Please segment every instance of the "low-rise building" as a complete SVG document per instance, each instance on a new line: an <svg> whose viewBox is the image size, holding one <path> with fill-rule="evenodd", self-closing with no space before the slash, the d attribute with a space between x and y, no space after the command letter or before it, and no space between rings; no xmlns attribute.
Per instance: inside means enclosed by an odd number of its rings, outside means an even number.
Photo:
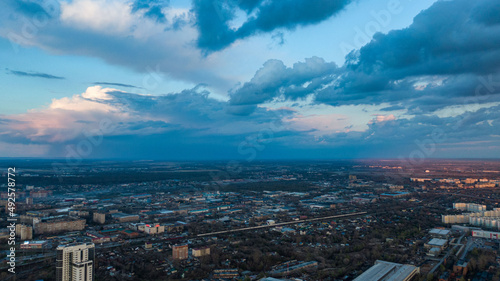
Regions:
<svg viewBox="0 0 500 281"><path fill-rule="evenodd" d="M434 238L425 244L424 245L427 249L434 248L438 248L442 250L447 246L448 242L448 240L444 239Z"/></svg>
<svg viewBox="0 0 500 281"><path fill-rule="evenodd" d="M388 280L395 281L408 281L413 279L419 272L419 268L412 265L406 265L395 263L377 260L374 265L355 279L355 281L384 281Z"/></svg>
<svg viewBox="0 0 500 281"><path fill-rule="evenodd" d="M213 271L213 278L216 279L232 279L238 277L239 275L238 269L217 269Z"/></svg>
<svg viewBox="0 0 500 281"><path fill-rule="evenodd" d="M117 212L118 213L113 213L111 216L115 219L120 222L126 222L137 221L139 220L139 216L137 215L128 214Z"/></svg>
<svg viewBox="0 0 500 281"><path fill-rule="evenodd" d="M161 234L161 233L165 232L165 226L163 226L159 224L146 224L144 227L144 232L151 235L157 234Z"/></svg>
<svg viewBox="0 0 500 281"><path fill-rule="evenodd" d="M429 233L432 237L439 238L448 238L450 234L450 230L446 229L444 229L434 228L429 231Z"/></svg>
<svg viewBox="0 0 500 281"><path fill-rule="evenodd" d="M30 250L37 249L43 249L48 247L48 242L46 241L24 241L20 246L21 249L26 249Z"/></svg>
<svg viewBox="0 0 500 281"><path fill-rule="evenodd" d="M483 231L476 230L472 231L472 236L475 237L481 238L492 239L500 240L500 232L496 232L484 231Z"/></svg>

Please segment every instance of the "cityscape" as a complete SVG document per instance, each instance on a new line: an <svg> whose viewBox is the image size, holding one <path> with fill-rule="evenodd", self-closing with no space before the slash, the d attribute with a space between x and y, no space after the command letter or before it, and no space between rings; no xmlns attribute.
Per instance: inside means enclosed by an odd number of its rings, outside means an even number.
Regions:
<svg viewBox="0 0 500 281"><path fill-rule="evenodd" d="M500 0L0 0L0 238L0 281L230 281L500 281Z"/></svg>
<svg viewBox="0 0 500 281"><path fill-rule="evenodd" d="M279 161L260 161L240 166L235 173L227 174L227 162L87 161L80 166L54 172L53 165L59 160L3 160L1 169L7 169L10 164L16 164L16 183L24 182L16 190L15 208L10 207L7 191L0 193L7 217L0 238L6 241L12 238L7 226L15 219L15 275L18 280L442 280L497 280L500 276L500 162L481 160L427 160L418 165L404 166L399 160ZM8 280L9 256L4 259L1 279ZM11 248L3 243L4 250Z"/></svg>

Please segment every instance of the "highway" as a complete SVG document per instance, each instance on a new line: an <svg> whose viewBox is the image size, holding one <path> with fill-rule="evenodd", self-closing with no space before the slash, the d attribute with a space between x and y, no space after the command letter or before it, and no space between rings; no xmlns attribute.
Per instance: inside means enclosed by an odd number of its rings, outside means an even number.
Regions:
<svg viewBox="0 0 500 281"><path fill-rule="evenodd" d="M309 222L341 218L356 216L368 214L367 212L357 212L353 213L338 215L324 217L314 218L302 220L293 221L277 223L273 224L250 227L241 228L221 231L199 234L195 237L211 236L215 235L231 233L244 231L261 229L281 226Z"/></svg>

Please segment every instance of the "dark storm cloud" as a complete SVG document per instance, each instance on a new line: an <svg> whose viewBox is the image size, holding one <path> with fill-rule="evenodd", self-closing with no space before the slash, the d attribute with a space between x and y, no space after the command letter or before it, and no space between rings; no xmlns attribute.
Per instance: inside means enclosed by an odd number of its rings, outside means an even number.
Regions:
<svg viewBox="0 0 500 281"><path fill-rule="evenodd" d="M6 69L8 74L17 75L15 76L32 77L50 79L65 79L65 77L51 75L51 74L36 72L28 72L13 70Z"/></svg>
<svg viewBox="0 0 500 281"><path fill-rule="evenodd" d="M287 130L283 123L283 118L292 114L289 110L267 110L259 107L251 116L242 117L227 113L227 103L209 97L209 92L199 86L182 92L158 96L152 96L114 91L109 89L93 88L89 92L102 94L88 96L76 95L69 99L64 99L53 102L58 104L57 108L48 107L44 109L6 118L0 114L0 129L4 132L0 137L0 141L15 144L37 144L50 146L54 153L58 155L65 152L66 145L75 145L86 139L86 134L100 128L102 120L112 124L113 130L107 132L105 138L110 139L130 140L119 144L120 147L112 145L100 155L119 156L124 151L141 150L141 145L146 143L150 147L158 147L157 156L169 158L168 154L183 151L185 157L202 158L217 152L211 149L217 149L220 155L238 155L238 145L248 137L259 136L263 130L270 131L273 137L280 138L286 136ZM40 117L46 122L58 122L59 126L51 128L39 127ZM193 152L204 147L207 151ZM76 107L87 109L83 110L75 110ZM290 130L288 134L298 134Z"/></svg>
<svg viewBox="0 0 500 281"><path fill-rule="evenodd" d="M330 82L339 69L335 63L330 62L326 62L321 58L314 57L306 59L304 62L297 62L291 67L286 67L281 60L270 60L265 63L262 68L258 70L253 78L231 94L230 104L234 106L243 106L256 105L273 99L282 95L286 98L292 99L296 99L304 97L313 92L320 86Z"/></svg>
<svg viewBox="0 0 500 281"><path fill-rule="evenodd" d="M392 31L387 34L376 34L371 42L348 56L344 74L340 78L337 85L327 88L317 96L317 101L333 104L370 102L375 103L404 101L414 107L425 107L426 105L418 101L427 97L436 97L435 103L445 106L460 102L462 98L475 96L477 87L481 84L481 80L490 75L497 77L500 69L500 25L491 17L491 11L499 8L500 2L491 0L477 1L455 0L457 1L439 1L415 17L413 24L404 29ZM489 93L493 96L497 95L498 91ZM438 109L431 106L429 110ZM496 97L492 97L492 101L496 101Z"/></svg>
<svg viewBox="0 0 500 281"><path fill-rule="evenodd" d="M254 78L232 93L230 103L234 105L255 105L269 101L281 96L293 100L313 94L316 102L329 104L334 106L388 103L392 105L384 110L396 110L404 107L414 113L431 112L452 105L466 105L472 103L500 102L500 14L492 13L500 8L500 2L492 0L473 1L456 0L454 1L439 1L416 16L413 23L408 28L392 31L387 34L375 34L373 40L359 50L351 52L346 58L346 63L340 69L317 58L310 59L311 66L291 75L295 70L295 66L289 69L279 60L270 60L256 73Z"/></svg>
<svg viewBox="0 0 500 281"><path fill-rule="evenodd" d="M221 50L228 46L236 40L245 38L259 33L268 32L281 28L291 30L299 26L303 26L318 23L334 15L343 9L352 0L340 0L336 1L324 0L283 0L261 1L252 0L248 1L233 1L221 2L210 0L194 0L192 10L196 17L196 25L200 33L198 40L198 46L208 52ZM246 12L248 17L241 27L233 29L229 26L229 22L235 17L235 13L238 8Z"/></svg>

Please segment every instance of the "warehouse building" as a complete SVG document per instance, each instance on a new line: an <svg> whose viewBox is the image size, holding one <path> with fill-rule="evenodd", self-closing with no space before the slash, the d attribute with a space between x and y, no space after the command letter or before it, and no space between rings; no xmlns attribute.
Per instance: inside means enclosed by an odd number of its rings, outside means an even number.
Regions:
<svg viewBox="0 0 500 281"><path fill-rule="evenodd" d="M395 263L377 260L374 265L362 274L355 279L355 281L408 281L413 279L419 272L419 268L412 265L406 265Z"/></svg>

